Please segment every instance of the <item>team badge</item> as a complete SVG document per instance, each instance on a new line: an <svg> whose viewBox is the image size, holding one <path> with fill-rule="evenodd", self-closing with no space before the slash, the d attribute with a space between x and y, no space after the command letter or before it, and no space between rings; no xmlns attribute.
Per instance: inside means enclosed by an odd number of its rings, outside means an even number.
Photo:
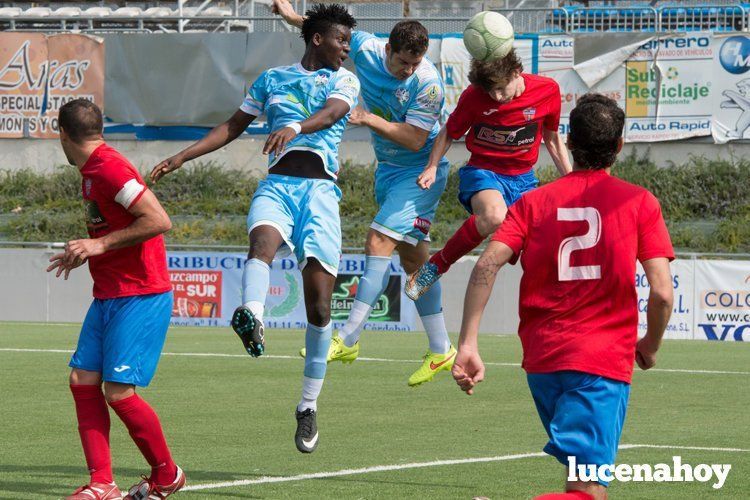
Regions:
<svg viewBox="0 0 750 500"><path fill-rule="evenodd" d="M409 100L410 94L408 90L404 88L398 88L394 93L396 97L400 104L404 104Z"/></svg>
<svg viewBox="0 0 750 500"><path fill-rule="evenodd" d="M530 107L528 108L527 108L522 111L523 115L526 120L526 121L530 121L534 119L536 112L536 108L534 107Z"/></svg>
<svg viewBox="0 0 750 500"><path fill-rule="evenodd" d="M320 74L315 76L315 85L318 86L322 86L327 85L329 81L329 77L325 74Z"/></svg>

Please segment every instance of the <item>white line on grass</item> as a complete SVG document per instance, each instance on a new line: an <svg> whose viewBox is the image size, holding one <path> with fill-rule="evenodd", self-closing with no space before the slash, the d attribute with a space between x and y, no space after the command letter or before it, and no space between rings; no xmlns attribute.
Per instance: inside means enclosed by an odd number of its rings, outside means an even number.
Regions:
<svg viewBox="0 0 750 500"><path fill-rule="evenodd" d="M529 458L544 457L548 454L541 452L528 453L496 456L409 463L405 464L382 465L353 469L345 469L336 471L302 474L291 476L264 476L259 478L215 483L196 484L185 487L182 491L190 491L225 488L262 484L301 481L312 479L323 479L344 476L422 468L451 465L508 461ZM642 448L648 448L682 450L734 452L750 452L750 450L734 448L700 447L672 445L624 444L619 446L619 450Z"/></svg>
<svg viewBox="0 0 750 500"><path fill-rule="evenodd" d="M671 372L695 374L721 374L744 375L750 375L749 371L729 371L690 369L667 369L653 368L648 371L655 372ZM169 356L208 357L237 358L248 358L247 354L207 353L181 352L163 352L162 355ZM10 348L0 348L0 352L22 352L45 353L70 353L74 350L48 349ZM399 363L417 363L418 360L397 359L362 357L358 357L357 361L374 362ZM289 355L264 355L260 359L273 359L296 360L301 358L299 356ZM488 366L517 367L521 367L520 363L496 362L485 362L484 364Z"/></svg>

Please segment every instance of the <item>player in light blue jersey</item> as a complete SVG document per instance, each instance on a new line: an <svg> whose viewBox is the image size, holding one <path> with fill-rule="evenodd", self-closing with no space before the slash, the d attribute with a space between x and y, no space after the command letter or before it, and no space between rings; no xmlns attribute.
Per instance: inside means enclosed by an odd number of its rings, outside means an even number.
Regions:
<svg viewBox="0 0 750 500"><path fill-rule="evenodd" d="M351 362L358 357L360 334L375 304L389 282L391 255L397 249L404 269L409 273L417 270L429 257L429 230L446 183L449 164L444 157L440 163L435 183L430 190L421 190L415 182L428 162L432 144L439 131L438 121L444 100L443 84L435 66L424 57L429 45L428 31L419 22L410 20L397 23L391 32L387 43L366 32L354 31L351 44L351 57L361 82L364 105L353 110L349 123L370 128L378 166L375 178L376 198L380 208L371 226L366 243L366 269L361 279L348 321L333 340L327 359ZM429 348L420 367L409 379L409 386L416 386L431 380L438 372L452 368L455 352L448 337L443 318L441 289L437 289L417 300L416 305L429 340ZM301 26L304 18L296 13L288 0L274 0L274 11L279 14L291 25Z"/></svg>
<svg viewBox="0 0 750 500"><path fill-rule="evenodd" d="M153 181L180 167L183 163L215 150L236 139L256 117L265 114L272 132L266 141L263 152L269 155L269 173L255 191L248 215L249 251L243 274L242 306L238 307L232 318L232 326L250 355L256 357L264 353L263 319L264 307L269 285L270 265L278 250L294 252L302 269L308 325L305 340L308 355L305 361L302 398L296 409L297 427L295 442L300 452L310 453L317 447L316 401L321 390L326 370L326 358L332 335L330 304L341 252L341 234L339 212L340 191L335 182L339 168L338 148L350 111L356 106L360 83L353 74L341 66L350 51L351 30L357 23L342 5L317 3L308 13L301 30L307 49L299 64L268 69L254 82L240 108L228 121L214 128L204 138L155 167L151 174Z"/></svg>

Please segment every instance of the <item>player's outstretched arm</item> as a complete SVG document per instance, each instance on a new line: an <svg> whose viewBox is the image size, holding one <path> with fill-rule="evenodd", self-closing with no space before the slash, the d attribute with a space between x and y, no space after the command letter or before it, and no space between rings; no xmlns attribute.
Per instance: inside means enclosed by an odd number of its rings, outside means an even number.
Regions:
<svg viewBox="0 0 750 500"><path fill-rule="evenodd" d="M423 189L429 189L434 182L436 177L437 169L442 158L446 154L453 142L453 139L449 137L446 126L443 126L440 132L436 137L432 147L428 163L416 181L419 186Z"/></svg>
<svg viewBox="0 0 750 500"><path fill-rule="evenodd" d="M164 160L154 167L150 175L150 179L155 182L162 178L165 175L180 168L184 162L194 159L206 154L226 145L236 139L252 122L257 117L238 109L227 121L213 128L207 135L187 148L173 156Z"/></svg>
<svg viewBox="0 0 750 500"><path fill-rule="evenodd" d="M478 331L482 316L490 297L497 273L503 265L510 261L513 256L513 250L502 242L491 241L474 267L470 278L465 297L461 331L458 344L458 352L452 371L453 376L460 388L470 395L473 394L473 387L484 379L484 366L479 355L478 342Z"/></svg>
<svg viewBox="0 0 750 500"><path fill-rule="evenodd" d="M324 107L303 121L291 123L271 133L267 139L263 149L263 154L268 154L273 153L277 155L281 153L289 142L300 133L304 134L308 134L329 128L346 115L350 109L350 104L341 99L335 98L329 98L325 103Z"/></svg>
<svg viewBox="0 0 750 500"><path fill-rule="evenodd" d="M365 126L369 128L382 137L402 146L414 152L419 151L425 144L431 131L420 128L409 123L397 123L388 121L381 117L367 111L361 107L356 107L352 112L349 120L349 124Z"/></svg>
<svg viewBox="0 0 750 500"><path fill-rule="evenodd" d="M573 170L570 163L568 151L564 140L558 131L549 130L545 128L543 131L543 139L546 147L556 167L561 175L565 175Z"/></svg>
<svg viewBox="0 0 750 500"><path fill-rule="evenodd" d="M279 15L290 25L301 28L304 20L304 17L296 12L291 4L288 0L273 0L273 4L271 8L273 13Z"/></svg>
<svg viewBox="0 0 750 500"><path fill-rule="evenodd" d="M636 362L641 369L646 370L656 365L656 354L661 345L662 339L672 311L673 303L673 284L668 258L655 258L641 262L650 286L647 314L647 331L645 336L638 341L636 348Z"/></svg>

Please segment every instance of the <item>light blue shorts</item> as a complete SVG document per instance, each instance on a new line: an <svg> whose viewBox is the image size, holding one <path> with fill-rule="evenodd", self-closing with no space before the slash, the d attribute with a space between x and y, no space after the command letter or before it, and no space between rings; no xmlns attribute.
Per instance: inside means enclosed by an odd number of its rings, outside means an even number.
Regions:
<svg viewBox="0 0 750 500"><path fill-rule="evenodd" d="M301 268L305 266L309 258L315 258L332 275L336 277L341 256L341 229L339 213L339 204L342 192L332 180L304 178L271 174L260 183L252 199L247 219L248 233L259 226L268 225L278 230L285 242L279 250L281 255L287 255L294 251Z"/></svg>
<svg viewBox="0 0 750 500"><path fill-rule="evenodd" d="M416 245L423 240L429 241L429 230L442 194L445 190L450 163L444 158L439 165L434 184L428 190L422 190L416 182L424 167L399 167L381 163L376 170L375 179L375 190L376 200L380 208L373 221L371 228L398 241L403 241L412 245Z"/></svg>
<svg viewBox="0 0 750 500"><path fill-rule="evenodd" d="M602 466L614 463L623 426L625 419L630 390L630 384L600 376L574 371L562 371L542 374L528 374L527 379L537 410L549 438L544 451L553 456L564 465L568 466L568 456L575 456L577 464ZM607 481L599 480L601 484L607 485Z"/></svg>
<svg viewBox="0 0 750 500"><path fill-rule="evenodd" d="M512 205L526 192L537 187L538 181L533 171L517 175L508 175L498 174L490 170L468 166L459 169L459 201L469 213L473 213L471 205L471 199L477 192L485 190L495 190L500 192L508 208Z"/></svg>
<svg viewBox="0 0 750 500"><path fill-rule="evenodd" d="M92 302L82 326L76 350L69 363L69 367L101 373L104 381L120 383L146 387L154 376L165 340L173 305L172 291L163 293L107 299L96 299Z"/></svg>

